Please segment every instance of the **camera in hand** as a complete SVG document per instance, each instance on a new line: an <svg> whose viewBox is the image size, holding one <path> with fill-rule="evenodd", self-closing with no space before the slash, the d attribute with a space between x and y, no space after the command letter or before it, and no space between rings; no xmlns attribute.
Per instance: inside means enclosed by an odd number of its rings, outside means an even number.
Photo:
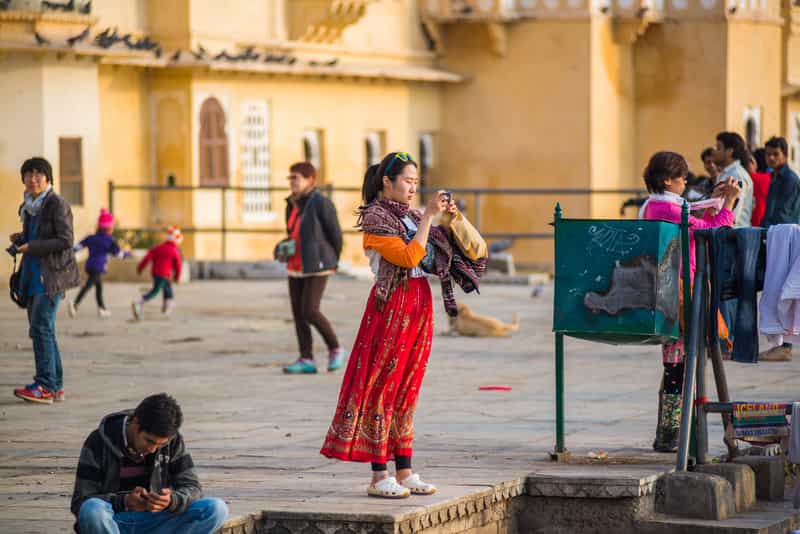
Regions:
<svg viewBox="0 0 800 534"><path fill-rule="evenodd" d="M443 191L441 194L444 199L449 203L452 199L452 193L448 191Z"/></svg>
<svg viewBox="0 0 800 534"><path fill-rule="evenodd" d="M18 238L8 247L5 250L10 256L15 257L19 252L18 247L24 243L24 239Z"/></svg>

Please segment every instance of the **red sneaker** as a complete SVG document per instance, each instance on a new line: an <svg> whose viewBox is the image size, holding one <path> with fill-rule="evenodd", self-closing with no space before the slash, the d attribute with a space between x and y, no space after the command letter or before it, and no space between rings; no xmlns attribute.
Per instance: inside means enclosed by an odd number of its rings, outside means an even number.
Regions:
<svg viewBox="0 0 800 534"><path fill-rule="evenodd" d="M24 387L25 388L19 388L14 390L14 395L23 400L30 402L48 404L52 404L54 400L55 395L51 392L41 386L34 383Z"/></svg>
<svg viewBox="0 0 800 534"><path fill-rule="evenodd" d="M63 402L66 400L65 395L64 389L63 388L55 392L53 401L57 402Z"/></svg>

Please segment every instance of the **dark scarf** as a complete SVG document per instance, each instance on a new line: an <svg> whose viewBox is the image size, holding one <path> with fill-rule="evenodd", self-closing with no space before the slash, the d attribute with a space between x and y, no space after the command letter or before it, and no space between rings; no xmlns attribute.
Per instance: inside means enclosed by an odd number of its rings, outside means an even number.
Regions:
<svg viewBox="0 0 800 534"><path fill-rule="evenodd" d="M421 215L418 210L411 210L408 205L385 199L381 199L371 203L362 210L361 217L361 227L364 232L375 235L397 237L401 237L407 244L411 239L407 230L401 219L408 215L418 226L421 221ZM378 310L382 310L396 288L402 284L407 286L410 269L396 266L381 257L375 284L375 297Z"/></svg>

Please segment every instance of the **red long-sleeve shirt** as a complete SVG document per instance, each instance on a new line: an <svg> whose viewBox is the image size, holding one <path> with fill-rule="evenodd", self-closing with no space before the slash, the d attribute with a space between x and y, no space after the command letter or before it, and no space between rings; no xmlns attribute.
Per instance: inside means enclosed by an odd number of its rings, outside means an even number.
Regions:
<svg viewBox="0 0 800 534"><path fill-rule="evenodd" d="M182 260L180 252L176 244L170 240L165 242L150 249L138 265L137 272L141 274L148 263L152 261L152 267L151 271L152 275L165 278L169 278L173 277L177 281L180 276L182 265Z"/></svg>

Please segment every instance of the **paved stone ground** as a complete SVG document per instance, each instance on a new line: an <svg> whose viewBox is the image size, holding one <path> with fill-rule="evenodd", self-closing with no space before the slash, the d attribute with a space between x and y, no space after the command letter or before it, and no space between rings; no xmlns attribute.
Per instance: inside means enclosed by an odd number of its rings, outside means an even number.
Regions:
<svg viewBox="0 0 800 534"><path fill-rule="evenodd" d="M107 284L106 294L115 316L105 322L96 318L92 296L87 297L78 319L69 320L63 306L58 319L58 333L64 361L68 402L44 407L15 400L10 390L29 381L34 364L24 314L3 298L0 308L0 532L68 532L72 521L68 508L77 456L83 439L105 413L133 406L147 394L168 390L184 405L186 436L207 493L228 500L233 517L264 509L352 511L395 513L429 502L417 498L398 503L365 498L368 467L330 461L317 454L334 409L341 373L286 378L279 367L295 357L295 339L284 282L235 282L197 282L177 287L178 310L171 319L162 318L152 303L143 322L129 322L128 302L144 284ZM418 411L415 466L441 489L434 499L448 499L491 483L517 478L538 468L547 470L546 455L553 443L553 365L551 323L552 285L538 298L530 298L530 288L517 286L485 286L482 295L465 297L477 312L508 320L518 311L522 330L504 339L436 338ZM614 457L641 454L649 449L655 424L656 394L660 373L660 353L657 347L618 347L567 340L567 446L579 456L602 448ZM784 400L797 395L800 367L794 362L753 366L728 364L731 392L740 399ZM331 281L322 309L331 317L345 347L353 341L369 288L368 282L339 278ZM721 428L717 419L712 417L712 449L722 451ZM437 331L445 329L444 313L434 284ZM489 384L512 385L512 392L481 392L477 387Z"/></svg>

